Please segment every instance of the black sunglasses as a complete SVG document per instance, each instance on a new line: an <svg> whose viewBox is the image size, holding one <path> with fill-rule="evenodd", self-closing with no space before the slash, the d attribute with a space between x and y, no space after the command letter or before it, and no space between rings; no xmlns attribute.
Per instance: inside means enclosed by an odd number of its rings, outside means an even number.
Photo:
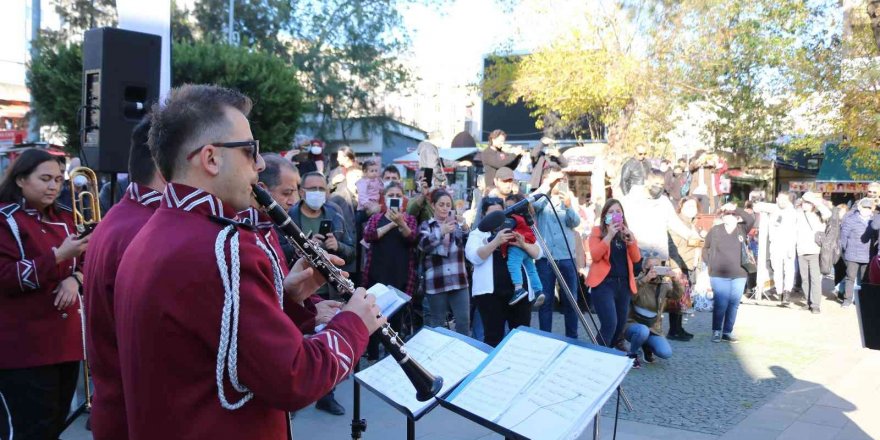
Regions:
<svg viewBox="0 0 880 440"><path fill-rule="evenodd" d="M251 147L251 156L256 164L260 151L259 145L261 141L257 140L251 140L249 141L243 141L220 143L212 143L201 146L187 155L186 160L189 161L205 147L209 145L224 148L232 148Z"/></svg>

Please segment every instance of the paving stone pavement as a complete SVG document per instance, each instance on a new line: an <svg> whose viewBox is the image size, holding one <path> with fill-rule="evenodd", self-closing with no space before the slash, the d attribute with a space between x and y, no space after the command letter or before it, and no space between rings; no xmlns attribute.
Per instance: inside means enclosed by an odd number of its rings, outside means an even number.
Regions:
<svg viewBox="0 0 880 440"><path fill-rule="evenodd" d="M735 332L742 342L734 344L710 342L711 313L698 313L688 319L684 326L697 337L686 343L672 341L673 357L632 371L623 384L635 408L630 414L621 408L618 438L626 440L663 439L689 440L788 439L868 440L880 438L880 374L880 353L862 349L854 309L843 309L828 300L821 315L812 315L798 308L784 309L769 305L741 305ZM294 439L350 439L351 401L351 380L338 386L337 397L349 412L340 418L309 408L299 411L294 420ZM501 439L494 433L438 407L417 423L417 439ZM405 437L405 417L365 390L362 394L362 415L370 425L363 438L395 439ZM613 398L604 409L600 425L601 439L611 439L613 432ZM83 428L82 418L61 437L65 440L84 440L92 438ZM554 317L554 331L562 333L563 324L560 314ZM588 429L579 439L592 438Z"/></svg>

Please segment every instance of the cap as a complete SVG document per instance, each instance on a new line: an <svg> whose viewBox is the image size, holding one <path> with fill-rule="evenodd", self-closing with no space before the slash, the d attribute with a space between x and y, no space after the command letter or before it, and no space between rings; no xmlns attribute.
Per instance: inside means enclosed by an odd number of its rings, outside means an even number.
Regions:
<svg viewBox="0 0 880 440"><path fill-rule="evenodd" d="M858 205L859 207L874 208L874 201L870 199L866 198L864 198L859 201Z"/></svg>
<svg viewBox="0 0 880 440"><path fill-rule="evenodd" d="M502 180L509 180L514 178L514 175L513 170L507 167L502 167L497 170L495 177L495 179Z"/></svg>

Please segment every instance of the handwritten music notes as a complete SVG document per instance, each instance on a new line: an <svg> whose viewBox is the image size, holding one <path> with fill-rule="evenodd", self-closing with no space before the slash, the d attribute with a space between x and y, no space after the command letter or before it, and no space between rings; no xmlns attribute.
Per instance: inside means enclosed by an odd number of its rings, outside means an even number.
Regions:
<svg viewBox="0 0 880 440"><path fill-rule="evenodd" d="M443 377L444 383L439 395L444 395L476 368L488 355L489 347L475 341L466 342L465 337L426 327L405 344L408 354L432 374ZM357 373L356 377L359 381L398 406L406 409L413 417L418 418L434 405L434 399L420 403L416 398L416 390L393 358L389 356L369 368Z"/></svg>
<svg viewBox="0 0 880 440"><path fill-rule="evenodd" d="M574 439L584 431L591 420L616 389L632 365L629 358L570 344L560 340L542 336L531 331L513 331L496 350L448 399L449 403L528 438L537 439Z"/></svg>

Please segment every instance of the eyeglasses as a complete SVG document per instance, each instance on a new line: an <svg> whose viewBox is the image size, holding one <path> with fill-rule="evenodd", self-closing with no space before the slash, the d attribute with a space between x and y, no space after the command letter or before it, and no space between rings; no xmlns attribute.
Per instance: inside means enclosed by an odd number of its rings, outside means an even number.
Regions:
<svg viewBox="0 0 880 440"><path fill-rule="evenodd" d="M189 161L205 147L209 145L222 148L234 148L251 147L251 156L255 163L257 162L260 150L259 146L260 142L259 140L251 140L247 141L243 141L220 143L212 143L201 146L187 155L186 160Z"/></svg>

